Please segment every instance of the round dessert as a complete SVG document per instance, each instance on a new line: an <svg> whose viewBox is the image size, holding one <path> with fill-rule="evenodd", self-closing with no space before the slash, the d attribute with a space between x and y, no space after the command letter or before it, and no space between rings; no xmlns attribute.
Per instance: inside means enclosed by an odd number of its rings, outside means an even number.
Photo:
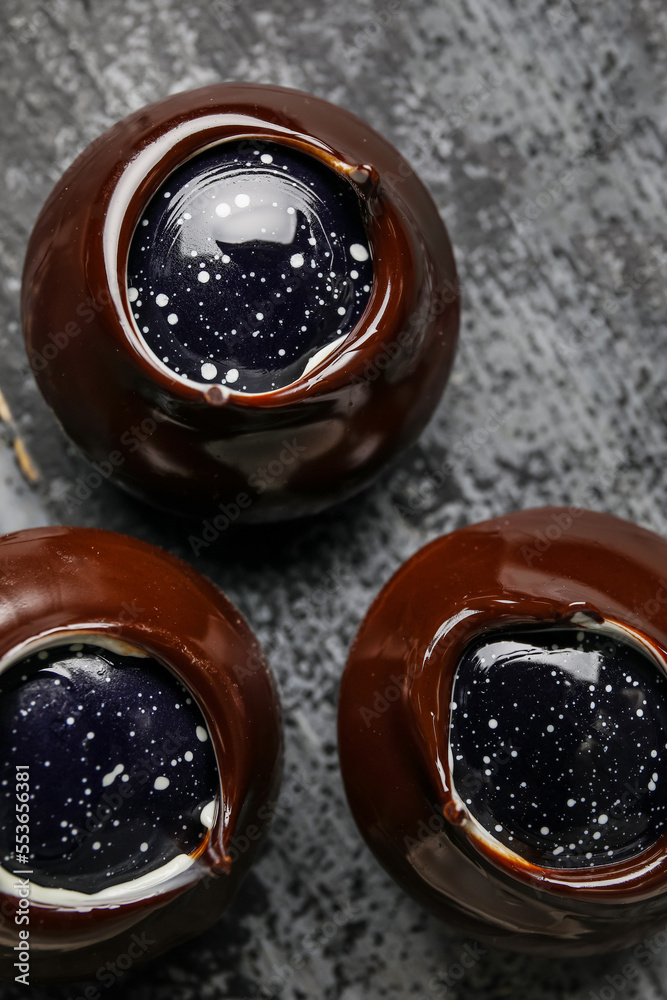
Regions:
<svg viewBox="0 0 667 1000"><path fill-rule="evenodd" d="M549 508L520 512L460 530L432 542L403 565L376 599L359 631L342 681L339 714L339 756L351 809L368 844L392 876L424 906L467 932L512 949L562 955L586 954L627 946L667 922L667 786L661 765L667 758L667 584L663 579L667 541L616 517L575 508Z"/></svg>
<svg viewBox="0 0 667 1000"><path fill-rule="evenodd" d="M227 520L269 520L315 513L356 493L419 434L441 397L452 363L458 334L459 291L451 245L437 209L420 181L394 148L355 116L325 101L297 91L257 84L223 84L171 96L130 116L92 143L61 178L38 218L27 249L22 292L23 325L29 359L41 390L67 433L93 462L106 464L111 478L134 494L169 511Z"/></svg>
<svg viewBox="0 0 667 1000"><path fill-rule="evenodd" d="M14 980L17 956L27 983L94 977L105 964L127 954L133 967L209 927L227 906L264 837L280 777L282 742L277 692L258 646L244 620L220 592L187 565L143 542L99 530L55 528L22 532L0 539L2 614L0 644L0 974Z"/></svg>

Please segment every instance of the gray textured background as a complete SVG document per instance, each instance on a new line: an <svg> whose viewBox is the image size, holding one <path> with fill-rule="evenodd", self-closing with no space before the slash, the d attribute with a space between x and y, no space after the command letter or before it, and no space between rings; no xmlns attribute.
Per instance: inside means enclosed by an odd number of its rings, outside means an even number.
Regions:
<svg viewBox="0 0 667 1000"><path fill-rule="evenodd" d="M457 979L465 942L427 916L395 887L362 844L344 803L335 747L336 696L348 645L374 593L408 555L443 531L508 510L546 503L586 503L666 533L665 470L667 408L663 323L666 307L664 132L666 101L667 16L662 0L515 3L508 0L344 0L328 5L310 0L52 0L1 0L2 176L0 384L15 418L2 426L0 526L4 530L57 521L114 528L144 538L187 558L216 581L243 610L265 646L280 683L286 721L288 797L263 854L231 910L209 933L99 995L142 1000L269 996L274 970L305 954L304 967L284 980L281 997L365 1000L412 998L560 998L663 997L667 947L645 965L624 954L560 963L487 950ZM87 469L61 436L26 369L19 323L20 271L27 237L38 210L62 170L92 138L125 113L171 92L227 78L274 82L316 92L362 115L417 165L451 231L464 291L461 347L448 391L423 438L368 493L325 516L285 527L228 532L195 560L188 547L189 526L141 507L105 485L69 516L58 499ZM11 451L16 434L24 441L40 478L28 487ZM456 463L441 488L416 492L448 458ZM67 988L30 991L35 998L78 996ZM2 997L26 996L24 988L5 987Z"/></svg>

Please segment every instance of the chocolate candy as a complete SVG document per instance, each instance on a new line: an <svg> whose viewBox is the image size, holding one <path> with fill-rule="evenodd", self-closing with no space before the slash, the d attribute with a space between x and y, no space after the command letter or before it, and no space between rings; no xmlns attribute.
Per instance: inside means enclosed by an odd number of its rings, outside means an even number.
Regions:
<svg viewBox="0 0 667 1000"><path fill-rule="evenodd" d="M23 325L29 359L40 388L67 434L108 477L134 494L169 511L227 520L261 521L316 513L362 489L419 434L436 406L448 378L458 337L459 289L450 242L436 207L417 177L392 146L353 115L309 94L267 85L229 83L173 95L124 119L92 144L63 175L38 217L27 251L22 290Z"/></svg>
<svg viewBox="0 0 667 1000"><path fill-rule="evenodd" d="M555 954L585 954L629 945L667 921L667 791L661 765L667 753L667 629L665 625L667 542L639 527L610 516L570 507L519 512L454 532L431 543L400 568L375 601L355 641L340 689L339 752L348 798L358 824L371 849L396 880L430 910L465 931L514 949Z"/></svg>
<svg viewBox="0 0 667 1000"><path fill-rule="evenodd" d="M145 543L108 532L77 528L48 528L16 533L0 540L0 810L0 973L12 980L20 930L29 929L30 981L74 980L90 976L118 955L131 954L135 966L210 926L228 904L265 835L281 772L282 740L277 693L257 643L238 612L215 587L182 562ZM137 939L152 942L137 955Z"/></svg>

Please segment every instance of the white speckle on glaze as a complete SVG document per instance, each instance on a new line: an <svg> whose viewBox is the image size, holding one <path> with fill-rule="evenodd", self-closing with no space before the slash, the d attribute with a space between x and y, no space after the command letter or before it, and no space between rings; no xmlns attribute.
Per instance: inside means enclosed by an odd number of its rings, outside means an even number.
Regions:
<svg viewBox="0 0 667 1000"><path fill-rule="evenodd" d="M114 767L112 771L103 776L102 783L103 787L107 787L112 784L115 779L118 775L122 774L125 769L123 764L119 764Z"/></svg>
<svg viewBox="0 0 667 1000"><path fill-rule="evenodd" d="M272 145L249 153L227 142L218 149L210 148L177 169L170 180L171 204L165 204L161 189L144 212L150 229L133 238L128 265L128 285L139 292L135 314L138 330L144 330L146 346L183 380L199 381L202 364L215 364L220 382L242 392L263 392L305 377L311 359L341 335L348 336L362 315L373 274L362 219L354 191L320 163L302 153ZM247 317L261 312L266 326L259 330L247 329ZM352 271L363 281L353 284L348 265L351 254L361 261ZM223 374L228 370L240 372L236 381Z"/></svg>
<svg viewBox="0 0 667 1000"><path fill-rule="evenodd" d="M200 816L200 820L203 826L208 829L212 829L214 823L217 810L217 804L216 800L212 800L203 807Z"/></svg>
<svg viewBox="0 0 667 1000"><path fill-rule="evenodd" d="M357 243L353 243L350 247L350 253L354 260L359 262L363 262L367 260L369 256L368 250L361 244Z"/></svg>

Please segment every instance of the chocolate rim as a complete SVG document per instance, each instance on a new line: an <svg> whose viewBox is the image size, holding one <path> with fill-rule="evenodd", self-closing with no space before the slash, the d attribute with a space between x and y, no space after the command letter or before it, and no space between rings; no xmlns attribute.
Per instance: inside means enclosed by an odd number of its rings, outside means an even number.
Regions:
<svg viewBox="0 0 667 1000"><path fill-rule="evenodd" d="M63 174L40 212L29 241L22 278L22 320L27 351L39 388L65 432L93 463L118 456L109 476L129 492L163 509L198 517L216 516L231 504L240 520L252 522L315 514L365 488L392 459L414 441L432 415L449 376L458 337L460 302L455 263L446 228L428 191L394 147L349 111L299 91L259 84L225 83L175 94L130 115L95 140ZM221 385L185 382L142 347L127 314L127 255L137 220L154 191L153 182L170 174L187 156L226 139L248 134L249 120L256 132L280 143L305 143L310 152L349 171L347 181L363 195L375 271L370 300L358 326L296 381L267 393L242 393ZM278 477L257 485L251 479L283 454L287 442L298 438L299 448ZM178 129L185 136L179 146L172 141Z"/></svg>
<svg viewBox="0 0 667 1000"><path fill-rule="evenodd" d="M667 888L667 834L627 862L598 865L592 870L547 868L532 864L489 837L478 836L454 792L448 734L455 673L463 650L485 631L514 626L564 624L577 614L627 630L661 666L667 661L667 630L643 611L667 585L661 582L667 560L667 541L631 523L610 515L573 508L547 508L521 511L455 531L428 544L409 559L383 588L368 612L352 648L341 689L339 728L343 773L351 807L368 842L392 872L389 856L397 851L383 842L392 835L386 820L360 800L365 791L372 796L372 783L348 774L351 755L371 752L373 741L396 740L400 731L413 745L393 748L418 786L420 769L425 768L431 795L438 799L447 837L481 865L531 889L535 895L596 904L628 903L654 896ZM404 666L399 696L365 737L356 717L364 671L372 670L376 691L382 691L382 679L395 675L399 659ZM402 880L409 890L405 870Z"/></svg>
<svg viewBox="0 0 667 1000"><path fill-rule="evenodd" d="M232 865L227 848L242 817L276 788L282 757L282 738L277 691L255 638L241 615L221 592L188 565L147 543L100 529L52 528L25 531L0 538L3 601L0 607L0 660L4 665L21 655L27 643L49 644L49 637L87 633L128 643L164 664L193 694L205 718L218 766L220 789L216 819L189 868L174 886L164 882L143 898L72 907L30 903L36 917L30 937L36 949L62 939L79 947L114 936L193 888L205 878L232 874ZM0 907L14 906L17 898L0 892ZM13 947L14 939L0 928L0 941Z"/></svg>
<svg viewBox="0 0 667 1000"><path fill-rule="evenodd" d="M215 88L215 112L205 100L211 87L189 95L196 99L186 122L176 109L177 97L150 107L162 112L142 139L142 150L127 163L103 202L104 223L100 233L95 220L84 237L93 248L86 259L90 262L97 258L96 244L100 245L113 313L111 332L116 343L130 345L132 363L158 386L184 401L199 402L204 398L213 405L268 407L293 404L304 395L314 394L326 376L326 392L335 391L363 372L368 346L378 352L394 334L397 302L419 283L417 254L403 216L383 185L381 173L364 159L374 147L351 141L345 134L344 121L350 114L328 102L289 90L285 93L303 99L301 126L318 117L310 105L320 105L334 126L327 131L340 134L335 145L308 132L273 123L268 109L246 99L255 90L266 93L261 85L222 85ZM197 154L220 144L246 139L287 145L316 158L352 186L360 200L373 263L374 277L368 303L356 326L317 364L287 385L262 393L246 393L230 388L187 380L172 371L149 350L139 332L127 295L127 261L132 237L151 196L178 167ZM368 127L369 139L376 136Z"/></svg>
<svg viewBox="0 0 667 1000"><path fill-rule="evenodd" d="M654 845L622 863L601 863L590 869L551 868L535 864L500 843L473 818L457 793L453 778L449 737L453 691L458 665L466 648L491 630L539 625L545 627L570 624L589 627L585 621L577 620L578 614L593 620L602 618L601 627L608 624L610 631L625 630L623 624L603 615L591 602L566 604L544 598L546 615L538 617L526 612L526 603L519 595L512 610L507 601L503 602L501 620L492 598L487 604L482 597L479 604L467 595L471 616L464 618L454 617L448 621L407 684L405 698L424 757L440 795L445 819L460 830L472 846L492 864L541 891L575 892L581 898L606 901L616 892L622 898L632 894L636 884L650 893L650 886L644 885L646 880L655 877L664 880L667 876L667 834L663 835ZM636 632L636 640L667 676L667 650L656 649L648 636ZM437 704L435 717L431 717L425 707ZM431 659L438 664L439 673L428 668Z"/></svg>

